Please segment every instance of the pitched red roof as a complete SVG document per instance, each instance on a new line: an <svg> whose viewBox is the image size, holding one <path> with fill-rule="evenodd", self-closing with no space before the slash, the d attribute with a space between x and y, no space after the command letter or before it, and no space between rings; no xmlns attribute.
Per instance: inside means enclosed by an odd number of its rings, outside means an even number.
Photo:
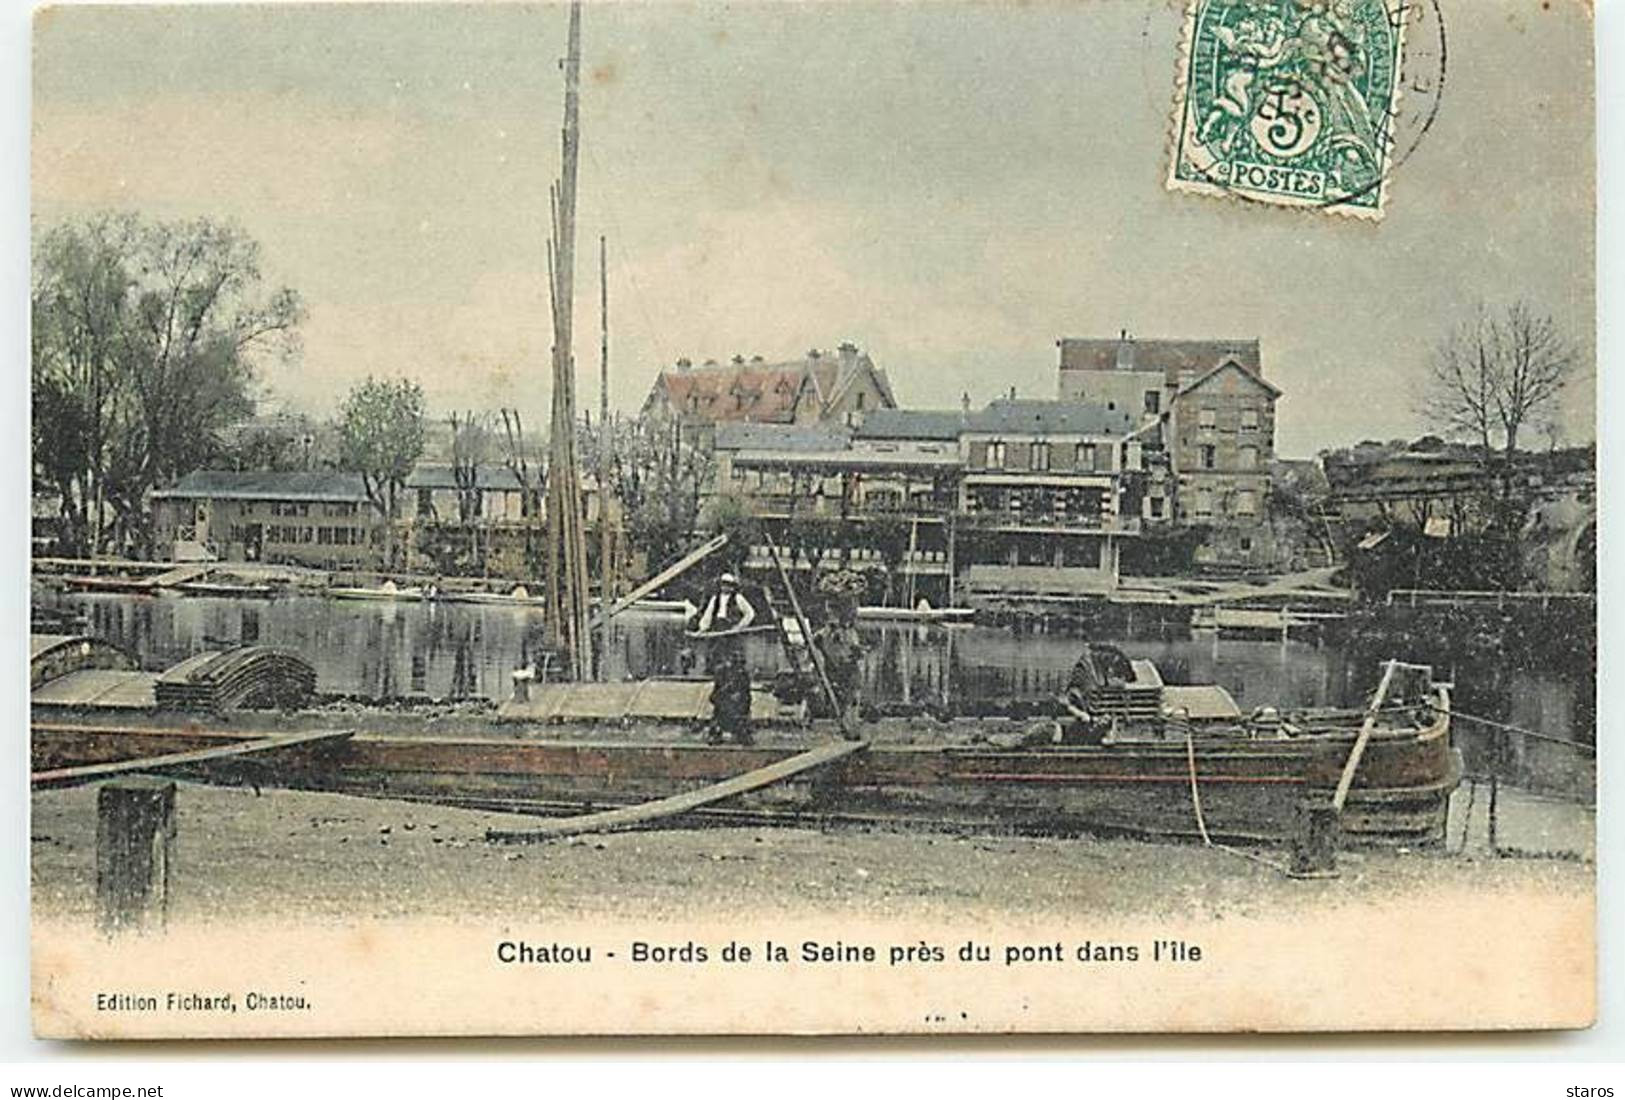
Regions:
<svg viewBox="0 0 1625 1100"><path fill-rule="evenodd" d="M801 365L747 365L664 370L656 383L656 394L663 393L672 410L681 416L713 421L746 421L772 423L793 423L807 373Z"/></svg>
<svg viewBox="0 0 1625 1100"><path fill-rule="evenodd" d="M811 402L821 416L849 385L852 374L870 372L888 403L894 404L888 381L867 356L861 354L847 364L834 354L773 363L758 362L718 364L662 370L645 407L654 405L663 398L671 410L682 417L712 422L793 423L803 402Z"/></svg>
<svg viewBox="0 0 1625 1100"><path fill-rule="evenodd" d="M1101 371L1130 370L1163 373L1167 385L1180 386L1182 378L1204 375L1232 359L1251 375L1262 378L1259 340L1191 340L1139 339L1131 338L1089 339L1066 338L1059 341L1061 371Z"/></svg>

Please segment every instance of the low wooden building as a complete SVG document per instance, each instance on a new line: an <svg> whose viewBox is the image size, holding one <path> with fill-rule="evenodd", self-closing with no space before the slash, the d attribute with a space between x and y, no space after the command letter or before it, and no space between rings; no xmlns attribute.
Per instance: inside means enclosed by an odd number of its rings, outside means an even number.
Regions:
<svg viewBox="0 0 1625 1100"><path fill-rule="evenodd" d="M152 492L156 547L174 561L207 559L292 564L326 568L360 568L376 566L385 554L386 525L370 502L360 474L338 471L202 471L190 473L175 484Z"/></svg>

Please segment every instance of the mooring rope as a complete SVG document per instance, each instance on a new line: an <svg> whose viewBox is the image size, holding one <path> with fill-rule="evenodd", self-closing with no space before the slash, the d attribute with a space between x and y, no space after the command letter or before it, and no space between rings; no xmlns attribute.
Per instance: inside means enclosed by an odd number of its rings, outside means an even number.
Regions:
<svg viewBox="0 0 1625 1100"><path fill-rule="evenodd" d="M1463 819L1463 825L1461 842L1456 851L1457 855L1465 853L1468 845L1478 785L1477 777L1470 776L1466 778L1468 782L1468 798Z"/></svg>
<svg viewBox="0 0 1625 1100"><path fill-rule="evenodd" d="M1196 823L1204 845L1260 864L1290 878L1289 868L1256 854L1212 841L1206 826L1198 786L1193 734L1187 727L1186 737L1190 787Z"/></svg>
<svg viewBox="0 0 1625 1100"><path fill-rule="evenodd" d="M1460 719L1519 734L1539 740L1570 746L1594 755L1596 751L1595 745L1564 738L1553 735L1468 714L1452 709L1430 706L1435 712L1445 714L1454 719Z"/></svg>

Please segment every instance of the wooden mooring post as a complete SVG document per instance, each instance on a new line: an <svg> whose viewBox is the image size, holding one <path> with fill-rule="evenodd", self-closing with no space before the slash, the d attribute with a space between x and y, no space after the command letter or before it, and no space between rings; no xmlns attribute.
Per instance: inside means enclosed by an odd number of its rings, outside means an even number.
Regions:
<svg viewBox="0 0 1625 1100"><path fill-rule="evenodd" d="M1386 662L1384 673L1340 775L1335 791L1329 800L1311 799L1300 806L1298 828L1294 840L1294 853L1289 875L1300 878L1328 878L1337 876L1336 855L1340 834L1341 814L1351 791L1353 782L1400 663L1392 660Z"/></svg>
<svg viewBox="0 0 1625 1100"><path fill-rule="evenodd" d="M151 777L130 777L107 782L99 789L97 801L96 886L99 928L106 933L163 927L167 917L172 847L175 836L175 782Z"/></svg>
<svg viewBox="0 0 1625 1100"><path fill-rule="evenodd" d="M1295 878L1333 878L1338 876L1336 854L1340 836L1340 811L1330 800L1310 799L1300 805L1298 825L1294 835L1293 854L1288 874Z"/></svg>

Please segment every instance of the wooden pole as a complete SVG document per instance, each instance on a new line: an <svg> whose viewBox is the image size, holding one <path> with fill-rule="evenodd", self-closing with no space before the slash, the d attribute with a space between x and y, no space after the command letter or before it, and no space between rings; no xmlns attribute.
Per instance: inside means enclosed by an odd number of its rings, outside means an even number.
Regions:
<svg viewBox="0 0 1625 1100"><path fill-rule="evenodd" d="M1333 809L1340 813L1345 805L1353 780L1378 719L1381 706L1385 699L1398 663L1391 659L1387 664L1383 676L1341 775L1332 802Z"/></svg>
<svg viewBox="0 0 1625 1100"><path fill-rule="evenodd" d="M727 544L729 540L727 534L719 534L704 544L686 554L679 560L642 583L614 604L601 610L599 624L603 625L611 617L621 612L643 597L657 590Z"/></svg>
<svg viewBox="0 0 1625 1100"><path fill-rule="evenodd" d="M915 560L917 552L918 517L911 517L910 526L910 539L907 560L907 597L905 606L910 610L914 609L916 592L915 579Z"/></svg>
<svg viewBox="0 0 1625 1100"><path fill-rule="evenodd" d="M554 194L554 237L551 268L554 339L552 352L553 382L552 423L549 468L547 474L549 565L546 627L551 644L568 660L570 675L576 679L589 679L593 673L585 534L581 506L580 477L576 438L577 433L573 347L573 293L576 199L579 152L580 2L576 0L571 4L565 67L565 93L561 177Z"/></svg>
<svg viewBox="0 0 1625 1100"><path fill-rule="evenodd" d="M151 777L132 777L105 783L97 794L96 889L99 926L106 934L162 926L167 918L172 850L175 833L175 782Z"/></svg>
<svg viewBox="0 0 1625 1100"><path fill-rule="evenodd" d="M609 478L610 455L609 370L609 344L607 278L607 237L600 235L600 317L601 321L600 366L600 433L597 466L600 540L600 607L608 608L615 587L609 505L610 501Z"/></svg>
<svg viewBox="0 0 1625 1100"><path fill-rule="evenodd" d="M820 651L814 641L809 622L803 612L789 575L783 564L772 536L764 525L763 534L774 564L788 595L794 613L807 644L817 677L845 738L849 740L855 739L855 735L848 722L847 716L827 674Z"/></svg>

